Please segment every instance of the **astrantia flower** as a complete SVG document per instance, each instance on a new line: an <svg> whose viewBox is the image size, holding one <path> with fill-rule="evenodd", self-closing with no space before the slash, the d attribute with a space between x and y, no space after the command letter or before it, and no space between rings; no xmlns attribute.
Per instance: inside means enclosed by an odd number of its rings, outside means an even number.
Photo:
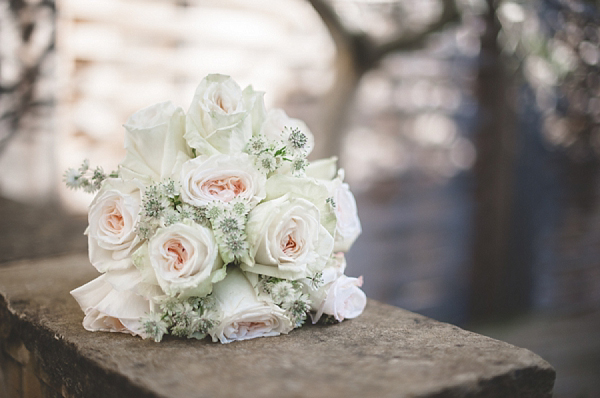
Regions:
<svg viewBox="0 0 600 398"><path fill-rule="evenodd" d="M255 163L260 171L262 171L265 175L276 171L279 166L277 158L275 157L273 153L269 151L262 152L256 159Z"/></svg>
<svg viewBox="0 0 600 398"><path fill-rule="evenodd" d="M310 154L314 147L314 138L311 132L305 123L298 119L291 118L281 109L272 109L267 114L265 121L262 125L260 130L260 134L266 137L269 142L282 142L292 151L300 151L306 155Z"/></svg>
<svg viewBox="0 0 600 398"><path fill-rule="evenodd" d="M302 157L298 157L294 159L293 158L291 167L292 173L295 176L303 176L305 175L305 171L308 165L308 161Z"/></svg>
<svg viewBox="0 0 600 398"><path fill-rule="evenodd" d="M291 282L287 281L281 281L281 282L274 284L271 290L271 296L275 302L281 303L286 302L290 302L295 300L297 295L295 290Z"/></svg>
<svg viewBox="0 0 600 398"><path fill-rule="evenodd" d="M302 150L306 148L308 143L308 138L306 134L301 131L297 128L291 128L286 126L284 130L289 130L288 134L288 142L291 148L295 150Z"/></svg>
<svg viewBox="0 0 600 398"><path fill-rule="evenodd" d="M79 179L81 175L78 171L72 168L70 168L65 172L64 176L64 180L67 186L68 187L72 189L77 189L80 185L80 181Z"/></svg>
<svg viewBox="0 0 600 398"><path fill-rule="evenodd" d="M247 152L253 155L258 155L262 152L267 149L267 143L266 138L262 135L256 135L251 138L248 143L247 148Z"/></svg>
<svg viewBox="0 0 600 398"><path fill-rule="evenodd" d="M163 218L165 226L169 226L179 222L183 219L180 213L174 209L170 208L169 208L163 213Z"/></svg>
<svg viewBox="0 0 600 398"><path fill-rule="evenodd" d="M148 337L153 338L156 342L160 342L164 335L168 333L168 325L163 319L162 315L157 313L151 312L146 316L142 318L142 323L145 333Z"/></svg>

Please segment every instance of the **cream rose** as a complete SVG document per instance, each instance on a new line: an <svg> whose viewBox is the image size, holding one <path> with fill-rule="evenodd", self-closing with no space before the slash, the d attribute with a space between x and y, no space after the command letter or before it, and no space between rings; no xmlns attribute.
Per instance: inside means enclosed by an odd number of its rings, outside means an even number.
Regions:
<svg viewBox="0 0 600 398"><path fill-rule="evenodd" d="M124 125L126 130L125 141L126 156L120 165L120 175L126 178L146 179L159 181L177 174L182 163L190 157L191 151L184 138L185 128L185 115L181 107L177 107L171 102L164 102L143 109L133 114Z"/></svg>
<svg viewBox="0 0 600 398"><path fill-rule="evenodd" d="M135 230L139 217L142 193L144 187L138 180L107 179L91 204L88 216L89 226L87 230L90 262L101 272L117 269L124 269L131 265L130 253L138 247L140 242Z"/></svg>
<svg viewBox="0 0 600 398"><path fill-rule="evenodd" d="M212 291L212 284L224 278L225 272L212 231L207 228L189 221L184 221L167 227L158 229L155 235L149 240L148 244L141 247L134 257L143 259L139 263L142 269L149 264L153 269L158 283L167 295L183 298L193 296L203 297Z"/></svg>
<svg viewBox="0 0 600 398"><path fill-rule="evenodd" d="M260 129L260 134L264 135L269 141L282 141L287 144L290 133L293 129L297 129L305 135L307 139L306 145L304 149L307 155L311 153L314 147L314 137L306 124L302 120L291 118L281 109L273 109L268 112L265 120Z"/></svg>
<svg viewBox="0 0 600 398"><path fill-rule="evenodd" d="M265 116L263 92L255 92L251 86L242 91L238 84L228 76L216 74L212 74L203 79L197 88L191 105L187 113L185 137L189 145L197 150L198 154L207 155L218 153L237 153L242 152L254 132L258 132Z"/></svg>
<svg viewBox="0 0 600 398"><path fill-rule="evenodd" d="M309 276L321 270L325 265L333 250L333 237L320 223L321 216L318 208L312 203L305 199L292 196L288 194L273 200L261 203L250 212L246 228L248 239L250 257L255 260L253 264L242 264L242 270L287 279L297 279Z"/></svg>
<svg viewBox="0 0 600 398"><path fill-rule="evenodd" d="M87 331L102 331L127 333L147 337L140 319L155 309L152 297L161 294L160 288L143 284L140 272L133 267L126 270L110 271L80 287L70 292L76 300L85 314L83 325Z"/></svg>
<svg viewBox="0 0 600 398"><path fill-rule="evenodd" d="M315 313L312 317L314 324L318 321L323 314L332 315L337 320L341 322L345 319L351 319L360 315L363 311L366 305L366 296L360 288L363 282L362 277L356 278L349 277L343 274L346 264L343 252L333 256L325 268L322 273L322 284L318 289L314 289L312 282L309 280L302 280L310 297L311 303L311 308Z"/></svg>
<svg viewBox="0 0 600 398"><path fill-rule="evenodd" d="M253 206L265 198L265 187L266 177L255 168L253 162L247 154L241 153L235 156L223 154L208 156L200 156L185 163L182 167L180 179L182 200L194 206L204 206L213 201L229 202L236 198L247 199Z"/></svg>
<svg viewBox="0 0 600 398"><path fill-rule="evenodd" d="M286 334L294 328L290 319L285 315L285 311L266 298L259 298L254 288L241 270L236 268L229 271L225 279L214 285L213 294L220 308L222 315L221 322L210 333L214 342L218 340L222 343L228 343L238 340L245 340L260 337L276 336L282 334Z"/></svg>

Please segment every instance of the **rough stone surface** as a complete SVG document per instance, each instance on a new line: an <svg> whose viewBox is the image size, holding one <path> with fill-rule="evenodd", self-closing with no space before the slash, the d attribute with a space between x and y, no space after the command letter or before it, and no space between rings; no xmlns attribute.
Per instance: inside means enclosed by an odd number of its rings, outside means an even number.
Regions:
<svg viewBox="0 0 600 398"><path fill-rule="evenodd" d="M555 371L548 363L532 352L403 310L370 300L362 317L330 326L306 326L285 336L237 342L226 345L204 341L167 338L161 343L117 333L89 333L81 325L83 315L69 291L95 277L96 273L84 255L62 257L17 263L0 268L0 338L5 354L13 363L30 356L40 385L35 388L51 395L91 397L213 397L236 396L271 397L276 396L303 397L551 397ZM29 356L15 341L24 343Z"/></svg>

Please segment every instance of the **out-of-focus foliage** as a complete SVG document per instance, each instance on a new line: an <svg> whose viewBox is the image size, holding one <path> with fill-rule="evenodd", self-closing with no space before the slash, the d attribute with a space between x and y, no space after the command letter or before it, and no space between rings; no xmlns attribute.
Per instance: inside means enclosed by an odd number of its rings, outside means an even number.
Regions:
<svg viewBox="0 0 600 398"><path fill-rule="evenodd" d="M600 12L598 2L579 0L546 0L522 1L503 1L498 8L498 16L503 28L498 39L507 57L508 65L515 71L521 69L524 78L535 92L535 105L543 117L543 136L552 147L566 148L569 155L576 160L586 160L600 155Z"/></svg>

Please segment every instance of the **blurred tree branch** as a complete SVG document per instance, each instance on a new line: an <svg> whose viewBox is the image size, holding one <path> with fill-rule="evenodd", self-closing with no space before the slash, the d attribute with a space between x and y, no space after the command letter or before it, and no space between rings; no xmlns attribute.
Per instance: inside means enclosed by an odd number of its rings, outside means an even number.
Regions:
<svg viewBox="0 0 600 398"><path fill-rule="evenodd" d="M42 47L34 50L35 55L29 59L18 59L20 65L19 79L13 82L0 82L0 95L2 99L0 113L0 122L9 126L0 137L0 155L4 152L11 140L18 135L23 118L42 107L52 106L54 101L35 99L36 86L42 72L43 65L55 49L55 38L53 33ZM45 0L35 4L31 4L23 0L11 0L6 9L10 14L2 17L13 19L18 30L18 36L21 40L20 45L22 49L34 45L31 39L35 29L37 20L41 16L40 12L44 9L50 10L54 17L56 13L56 6L53 0Z"/></svg>
<svg viewBox="0 0 600 398"><path fill-rule="evenodd" d="M339 154L347 113L361 78L368 71L376 67L385 56L391 53L399 51L409 51L422 48L431 34L443 30L447 24L460 21L460 14L455 0L440 0L442 9L437 18L421 29L414 32L389 38L385 41L378 42L364 32L351 30L342 20L329 0L308 0L324 23L332 38L337 51L335 64L336 74L334 85L325 99L324 114L321 118L324 124L321 128L322 132L321 140L324 144L321 148L317 148L319 156Z"/></svg>

